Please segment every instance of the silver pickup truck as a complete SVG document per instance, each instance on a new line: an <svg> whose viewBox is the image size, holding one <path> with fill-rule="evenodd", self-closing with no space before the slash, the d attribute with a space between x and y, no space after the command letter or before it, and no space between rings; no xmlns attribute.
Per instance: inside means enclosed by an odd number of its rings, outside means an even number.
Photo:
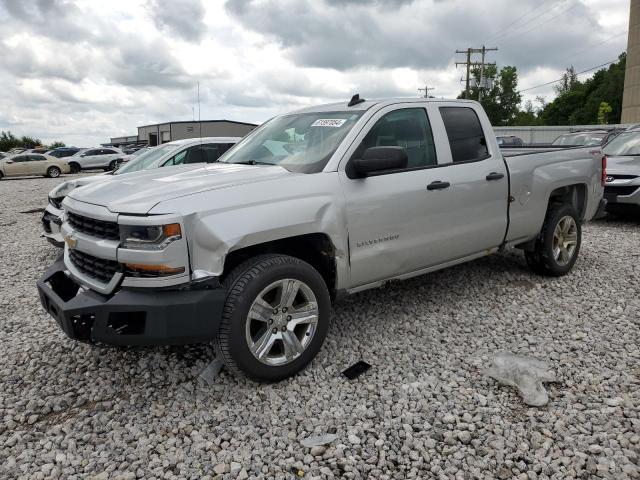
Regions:
<svg viewBox="0 0 640 480"><path fill-rule="evenodd" d="M65 255L51 266L37 284L42 304L68 336L79 341L123 345L211 342L229 370L260 380L279 380L294 374L306 366L321 348L329 327L332 299L436 270L515 247L522 249L529 265L538 273L557 276L569 273L579 255L582 222L591 219L603 199L604 161L599 146L504 158L500 151L489 122L479 103L459 100L405 99L366 102L356 96L349 102L313 107L277 117L262 125L212 165L146 171L75 189L63 200Z"/></svg>

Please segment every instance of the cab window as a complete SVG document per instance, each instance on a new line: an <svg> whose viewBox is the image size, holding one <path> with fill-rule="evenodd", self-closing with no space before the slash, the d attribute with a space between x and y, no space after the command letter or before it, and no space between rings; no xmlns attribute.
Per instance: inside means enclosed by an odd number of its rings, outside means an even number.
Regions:
<svg viewBox="0 0 640 480"><path fill-rule="evenodd" d="M392 111L379 119L363 140L354 154L354 158L359 158L365 150L371 147L386 146L399 146L405 150L408 158L407 169L426 167L436 165L437 160L433 136L426 110L422 108L408 108Z"/></svg>

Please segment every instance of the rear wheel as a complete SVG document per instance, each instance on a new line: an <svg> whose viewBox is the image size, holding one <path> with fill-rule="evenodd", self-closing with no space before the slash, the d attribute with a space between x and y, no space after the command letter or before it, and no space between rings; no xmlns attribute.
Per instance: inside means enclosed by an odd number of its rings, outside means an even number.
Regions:
<svg viewBox="0 0 640 480"><path fill-rule="evenodd" d="M571 205L563 204L549 207L543 227L537 240L533 251L524 253L528 264L536 273L551 276L561 276L566 274L571 270L577 259L581 244L581 228L578 211Z"/></svg>
<svg viewBox="0 0 640 480"><path fill-rule="evenodd" d="M117 166L117 162L116 160L112 160L109 164L107 168L103 169L106 171L111 171L115 170Z"/></svg>
<svg viewBox="0 0 640 480"><path fill-rule="evenodd" d="M57 167L53 166L47 169L47 176L51 178L55 178L59 177L61 173L61 169Z"/></svg>
<svg viewBox="0 0 640 480"><path fill-rule="evenodd" d="M292 376L307 366L320 349L329 327L331 304L329 293L323 277L310 265L299 259L284 255L264 255L251 259L238 267L223 281L228 293L219 330L214 345L217 357L223 360L229 371L243 374L256 380L267 381L277 381Z"/></svg>

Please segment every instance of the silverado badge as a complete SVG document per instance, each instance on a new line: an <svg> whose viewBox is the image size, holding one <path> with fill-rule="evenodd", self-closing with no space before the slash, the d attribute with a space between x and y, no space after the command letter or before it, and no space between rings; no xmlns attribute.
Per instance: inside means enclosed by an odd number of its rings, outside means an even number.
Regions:
<svg viewBox="0 0 640 480"><path fill-rule="evenodd" d="M65 235L64 238L65 242L69 248L71 250L75 249L75 248L77 244L77 238L76 238L71 235Z"/></svg>

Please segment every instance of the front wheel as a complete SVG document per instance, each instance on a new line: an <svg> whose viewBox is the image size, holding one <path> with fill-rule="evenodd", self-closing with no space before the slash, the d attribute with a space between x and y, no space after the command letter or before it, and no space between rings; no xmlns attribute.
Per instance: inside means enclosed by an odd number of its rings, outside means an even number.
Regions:
<svg viewBox="0 0 640 480"><path fill-rule="evenodd" d="M70 173L73 174L79 173L81 169L79 164L75 162L70 162L69 165L70 169Z"/></svg>
<svg viewBox="0 0 640 480"><path fill-rule="evenodd" d="M56 178L60 176L61 172L60 168L56 167L49 167L47 171L47 176L51 178Z"/></svg>
<svg viewBox="0 0 640 480"><path fill-rule="evenodd" d="M321 348L329 327L331 311L331 302L326 283L320 274L311 265L297 258L284 255L262 255L245 262L228 275L224 282L228 292L220 327L213 345L217 356L223 360L228 370L234 373L241 373L253 379L263 381L277 381L292 376L307 366Z"/></svg>
<svg viewBox="0 0 640 480"><path fill-rule="evenodd" d="M578 213L572 205L564 204L549 207L542 230L536 242L534 251L524 253L528 264L536 273L549 276L563 276L571 270L577 259L581 244L581 227Z"/></svg>

